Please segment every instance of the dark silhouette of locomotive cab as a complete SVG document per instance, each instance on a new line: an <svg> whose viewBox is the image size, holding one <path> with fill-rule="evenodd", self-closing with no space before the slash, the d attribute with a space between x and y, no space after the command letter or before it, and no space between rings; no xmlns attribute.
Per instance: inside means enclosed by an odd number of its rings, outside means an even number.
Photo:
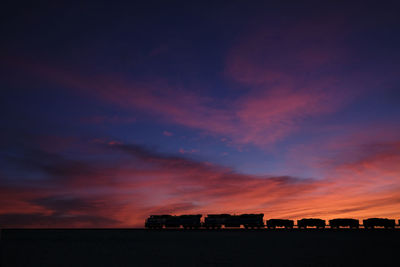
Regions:
<svg viewBox="0 0 400 267"><path fill-rule="evenodd" d="M202 215L182 215L178 216L170 215L150 215L150 217L146 219L145 223L145 227L149 229L160 229L164 227L167 228L178 228L182 227L186 229L195 229L200 227L201 225L200 218L201 220Z"/></svg>
<svg viewBox="0 0 400 267"><path fill-rule="evenodd" d="M274 229L278 227L283 227L286 229L292 229L294 226L294 222L293 220L283 219L270 219L266 221L266 224L267 228L272 229Z"/></svg>
<svg viewBox="0 0 400 267"><path fill-rule="evenodd" d="M345 218L337 218L339 219L335 219L329 220L329 222L330 228L335 229L337 229L343 227L348 227L354 229L358 229L359 227L359 222L357 219Z"/></svg>
<svg viewBox="0 0 400 267"><path fill-rule="evenodd" d="M386 229L394 229L395 227L395 220L391 219L383 218L370 218L363 220L363 222L364 228L369 229L373 229L376 227L383 227Z"/></svg>
<svg viewBox="0 0 400 267"><path fill-rule="evenodd" d="M325 220L320 219L316 218L305 218L297 221L297 225L299 229L305 229L308 227L315 227L319 229L324 229L326 225L326 224Z"/></svg>
<svg viewBox="0 0 400 267"><path fill-rule="evenodd" d="M150 217L146 219L145 224L145 228L154 229L162 229L165 224L165 220L166 222L167 218L172 217L172 215L150 215Z"/></svg>
<svg viewBox="0 0 400 267"><path fill-rule="evenodd" d="M209 214L205 219L203 226L208 229L219 229L223 226L227 228L232 227L239 227L243 226L247 229L256 228L260 228L264 227L263 218L264 214L243 214L239 215L221 214Z"/></svg>

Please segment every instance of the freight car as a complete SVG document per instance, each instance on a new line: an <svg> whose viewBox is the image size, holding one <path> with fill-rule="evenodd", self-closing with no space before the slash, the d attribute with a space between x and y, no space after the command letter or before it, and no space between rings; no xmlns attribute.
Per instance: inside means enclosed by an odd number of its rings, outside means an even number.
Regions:
<svg viewBox="0 0 400 267"><path fill-rule="evenodd" d="M205 219L203 226L207 229L219 229L223 226L226 228L235 227L239 227L243 226L247 229L256 228L263 228L264 226L263 218L264 214L243 214L239 215L221 214L209 214Z"/></svg>
<svg viewBox="0 0 400 267"><path fill-rule="evenodd" d="M241 223L246 229L249 228L249 229L254 228L264 228L264 219L263 221L264 214L243 214L238 216Z"/></svg>
<svg viewBox="0 0 400 267"><path fill-rule="evenodd" d="M278 227L283 227L286 229L292 229L294 226L294 222L293 220L283 219L270 219L266 221L266 227L269 229L274 229Z"/></svg>
<svg viewBox="0 0 400 267"><path fill-rule="evenodd" d="M203 215L182 215L178 216L168 215L150 215L150 217L146 219L145 223L145 227L149 229L160 229L165 227L166 228L178 228L182 227L185 229L196 229L202 226L200 220L202 216Z"/></svg>
<svg viewBox="0 0 400 267"><path fill-rule="evenodd" d="M318 229L324 229L326 225L326 224L325 220L314 218L306 218L297 221L297 225L299 229L305 229L309 227L315 227Z"/></svg>
<svg viewBox="0 0 400 267"><path fill-rule="evenodd" d="M395 227L395 220L391 219L383 218L371 218L363 220L363 224L365 229L373 229L376 227L383 227L386 229L394 229Z"/></svg>
<svg viewBox="0 0 400 267"><path fill-rule="evenodd" d="M343 218L337 218L339 219L335 219L329 220L329 222L330 228L335 229L337 229L343 227L348 227L354 229L358 229L359 227L359 222L357 219Z"/></svg>

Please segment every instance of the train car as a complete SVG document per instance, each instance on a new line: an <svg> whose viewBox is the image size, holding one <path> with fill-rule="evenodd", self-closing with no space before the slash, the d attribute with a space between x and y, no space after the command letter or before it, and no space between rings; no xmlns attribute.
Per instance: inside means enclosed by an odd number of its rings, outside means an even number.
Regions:
<svg viewBox="0 0 400 267"><path fill-rule="evenodd" d="M183 215L179 216L180 225L185 229L197 229L201 227L201 221L200 221L202 216L201 214L197 214L195 215Z"/></svg>
<svg viewBox="0 0 400 267"><path fill-rule="evenodd" d="M205 219L203 226L208 229L218 229L223 227L230 228L232 227L237 228L243 226L247 229L250 228L260 228L264 227L263 218L264 214L244 214L240 215L220 214L209 214Z"/></svg>
<svg viewBox="0 0 400 267"><path fill-rule="evenodd" d="M150 215L150 217L146 219L145 223L145 227L149 229L160 229L165 227L166 228L178 228L182 227L186 229L192 229L201 227L201 222L200 222L202 215L197 214L199 215L182 215L178 216L172 215Z"/></svg>
<svg viewBox="0 0 400 267"><path fill-rule="evenodd" d="M380 218L371 218L363 220L363 224L365 229L373 229L376 227L383 227L386 229L394 229L395 227L395 221L394 219Z"/></svg>
<svg viewBox="0 0 400 267"><path fill-rule="evenodd" d="M326 225L326 224L325 220L320 219L316 218L305 218L297 221L297 225L299 229L305 229L309 227L315 227L318 229L324 229Z"/></svg>
<svg viewBox="0 0 400 267"><path fill-rule="evenodd" d="M181 224L180 223L179 216L174 215L170 215L172 216L167 217L165 221L165 225L164 223L165 228L179 228Z"/></svg>
<svg viewBox="0 0 400 267"><path fill-rule="evenodd" d="M335 219L329 220L329 224L330 228L335 229L337 229L343 227L348 227L354 229L358 229L359 227L359 220L355 219L347 218L339 218Z"/></svg>
<svg viewBox="0 0 400 267"><path fill-rule="evenodd" d="M151 215L146 219L145 224L145 228L152 229L160 229L164 227L165 225L166 220L171 217L173 216L171 215Z"/></svg>
<svg viewBox="0 0 400 267"><path fill-rule="evenodd" d="M238 215L241 226L242 224L246 229L251 228L263 228L264 226L264 222L263 220L264 214L240 214L242 215Z"/></svg>
<svg viewBox="0 0 400 267"><path fill-rule="evenodd" d="M269 229L274 229L278 227L283 227L286 229L292 229L294 226L294 222L293 220L283 219L270 219L266 221L266 227Z"/></svg>
<svg viewBox="0 0 400 267"><path fill-rule="evenodd" d="M217 229L222 227L225 223L227 219L227 218L231 216L230 214L209 214L205 219L203 225L206 229Z"/></svg>

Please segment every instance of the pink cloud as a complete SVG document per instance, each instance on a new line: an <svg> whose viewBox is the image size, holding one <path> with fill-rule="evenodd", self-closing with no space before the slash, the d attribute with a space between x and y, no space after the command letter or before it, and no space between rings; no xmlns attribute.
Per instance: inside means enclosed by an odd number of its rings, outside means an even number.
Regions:
<svg viewBox="0 0 400 267"><path fill-rule="evenodd" d="M336 93L334 88L328 87L330 80L325 80L300 88L281 85L264 90L251 91L239 98L223 102L206 96L202 96L186 90L179 90L161 81L151 82L130 82L115 78L99 77L93 78L76 76L72 73L64 72L58 72L53 68L46 76L66 86L70 86L89 97L95 97L101 100L124 108L130 111L142 111L163 121L199 130L204 133L218 137L228 138L232 144L239 145L253 144L260 146L266 146L281 140L296 131L304 120L327 113L336 111L341 105L343 96ZM110 118L99 118L95 121L110 121ZM45 68L40 68L42 73Z"/></svg>
<svg viewBox="0 0 400 267"><path fill-rule="evenodd" d="M38 153L25 156L19 160L22 169L26 167L34 168L50 177L46 182L46 186L39 185L34 191L22 184L15 187L4 188L2 196L8 205L0 209L0 223L4 226L11 226L12 222L17 223L23 214L32 216L31 220L53 222L53 225L43 224L33 226L56 227L64 226L62 217L77 217L75 223L68 220L71 227L93 226L97 225L90 219L95 218L107 225L113 221L113 226L142 226L144 218L150 213L165 211L176 213L195 212L249 211L253 209L261 210L265 208L266 203L278 197L283 198L287 195L294 197L315 187L312 181L293 178L268 176L260 177L235 173L230 169L208 163L194 161L179 157L159 154L137 146L118 144L108 145L104 148L115 156L120 154L118 162L102 160L96 162L72 160L63 157ZM46 157L46 165L41 164L41 157ZM26 157L36 157L37 163Z"/></svg>
<svg viewBox="0 0 400 267"><path fill-rule="evenodd" d="M228 212L232 213L251 212L263 212L266 218L277 217L297 219L308 216L318 216L327 219L343 216L362 218L376 216L397 217L400 206L399 169L398 165L400 152L399 141L386 143L378 142L361 149L359 156L341 157L344 162L331 162L332 172L327 176L316 179L303 179L285 176L267 175L259 176L239 173L230 168L171 155L164 155L139 146L119 143L111 144L106 141L101 143L90 143L96 146L100 145L106 154L117 160L110 161L94 155L87 160L72 160L59 155L42 153L28 154L18 160L21 169L28 168L32 171L36 169L50 177L46 179L46 186L28 187L24 184L2 187L0 200L6 204L0 210L0 223L11 225L25 215L49 228L45 221L52 222L53 227L63 226L66 222L75 227L92 227L105 225L113 227L142 226L145 217L153 213L171 213L175 214ZM63 221L63 216L76 218Z"/></svg>
<svg viewBox="0 0 400 267"><path fill-rule="evenodd" d="M233 46L228 49L225 60L224 76L230 84L240 92L235 98L221 99L204 94L205 90L198 91L178 88L170 82L157 77L151 77L147 80L136 81L110 74L84 76L80 73L42 63L14 62L14 66L18 66L45 79L56 83L64 88L72 89L76 94L99 99L105 103L121 107L133 113L139 111L163 122L184 126L229 142L238 147L245 145L253 145L265 148L288 137L302 128L305 121L336 112L370 87L373 82L376 87L380 79L376 78L372 81L361 71L343 71L342 66L351 63L353 50L348 47L346 40L352 33L349 28L345 17L322 17L315 16L293 23L273 26L261 24L259 28L246 30L239 34ZM87 120L94 122L126 122L124 118L98 116ZM162 46L151 53L156 55L166 49Z"/></svg>
<svg viewBox="0 0 400 267"><path fill-rule="evenodd" d="M348 33L339 20L324 19L322 24L317 24L311 19L294 25L282 26L279 30L269 27L261 27L257 30L247 31L239 36L234 46L230 48L226 54L224 76L235 87L246 87L237 98L223 99L214 98L190 89L179 89L169 82L156 77L146 81L135 81L111 75L84 77L80 74L54 67L46 67L39 64L22 64L28 70L65 87L74 89L79 94L113 104L132 112L141 111L161 121L184 126L218 138L229 139L234 146L252 145L266 147L287 137L299 130L304 121L337 111L354 97L348 90L351 85L351 92L357 91L357 87L347 79L347 75L332 76L342 62L348 62L348 50L343 39ZM98 117L97 121L109 120ZM357 78L356 84L362 79Z"/></svg>

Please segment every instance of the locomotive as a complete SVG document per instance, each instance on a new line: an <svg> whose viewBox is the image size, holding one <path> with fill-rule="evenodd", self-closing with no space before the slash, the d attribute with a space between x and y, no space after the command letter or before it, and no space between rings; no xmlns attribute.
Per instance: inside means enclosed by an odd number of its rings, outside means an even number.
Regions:
<svg viewBox="0 0 400 267"><path fill-rule="evenodd" d="M150 215L150 217L146 219L145 224L145 228L152 229L160 229L164 227L162 226L165 226L166 219L173 216L170 215Z"/></svg>
<svg viewBox="0 0 400 267"><path fill-rule="evenodd" d="M145 227L149 229L160 229L164 227L167 228L177 228L182 227L185 229L196 229L202 226L200 220L202 216L202 215L198 214L196 215L182 215L178 216L170 215L150 215L150 217L146 219L145 223Z"/></svg>
<svg viewBox="0 0 400 267"><path fill-rule="evenodd" d="M209 214L204 218L204 222L201 222L202 214L195 214L193 215L150 215L145 221L145 228L150 229L175 228L192 229L197 229L201 228L206 229L237 228L243 227L246 229L261 229L266 227L268 229L274 229L278 228L293 229L295 225L293 220L285 219L267 219L265 226L263 221L264 214L241 214L237 215L225 214ZM297 229L304 229L314 227L317 229L325 229L327 225L332 229L348 228L353 229L359 229L361 225L357 219L345 218L329 219L329 225L326 224L326 221L318 218L305 218L303 219L297 220ZM396 226L396 221L392 219L382 218L371 218L363 220L363 225L365 229L373 229L377 227L388 229L394 229Z"/></svg>

